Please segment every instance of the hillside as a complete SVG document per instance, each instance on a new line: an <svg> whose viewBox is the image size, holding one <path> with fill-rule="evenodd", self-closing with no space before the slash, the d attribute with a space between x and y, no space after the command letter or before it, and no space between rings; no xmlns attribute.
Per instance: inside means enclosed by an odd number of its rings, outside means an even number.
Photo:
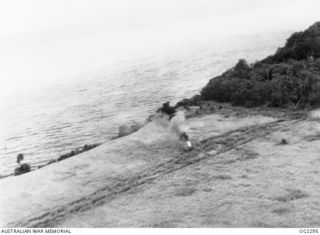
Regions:
<svg viewBox="0 0 320 235"><path fill-rule="evenodd" d="M248 107L259 106L286 107L302 108L309 107L318 107L320 104L320 22L317 22L306 30L302 32L294 33L287 41L284 47L278 49L276 53L262 60L249 65L244 59L240 59L238 63L232 68L220 75L211 79L207 85L201 91L200 96L197 96L196 102L192 99L179 103L182 104L198 104L201 99L205 101L212 100L222 102L229 102L235 105L240 105Z"/></svg>
<svg viewBox="0 0 320 235"><path fill-rule="evenodd" d="M311 26L303 32L297 32L292 35L287 41L284 47L278 49L274 55L268 57L261 62L265 63L279 63L288 61L290 59L299 60L305 60L311 57L316 58L320 58L320 22L317 22Z"/></svg>
<svg viewBox="0 0 320 235"><path fill-rule="evenodd" d="M152 122L135 133L102 145L92 150L21 176L6 178L0 181L1 192L11 192L0 197L0 226L5 227L319 227L319 205L318 200L320 193L317 180L319 161L319 138L314 121L306 120L302 114L272 109L254 109L236 108L225 105L206 103L207 110L216 109L215 113L203 113L199 116L188 120L185 126L196 148L189 152L183 152L161 121Z"/></svg>
<svg viewBox="0 0 320 235"><path fill-rule="evenodd" d="M168 123L160 116L132 134L110 141L90 150L23 175L5 178L0 181L0 191L4 192L0 198L0 227L7 227L267 227L320 227L320 219L319 154L320 150L319 109L311 119L306 111L296 109L320 105L320 60L317 46L312 47L312 50L301 49L307 40L317 39L312 45L317 45L319 23L301 33L293 34L284 47L279 49L274 55L250 65L245 60L241 60L233 67L221 75L214 78L202 89L201 94L177 103L176 107L184 105L198 105L196 114L185 122L183 126L195 147L190 151L184 151L176 137L170 130Z"/></svg>

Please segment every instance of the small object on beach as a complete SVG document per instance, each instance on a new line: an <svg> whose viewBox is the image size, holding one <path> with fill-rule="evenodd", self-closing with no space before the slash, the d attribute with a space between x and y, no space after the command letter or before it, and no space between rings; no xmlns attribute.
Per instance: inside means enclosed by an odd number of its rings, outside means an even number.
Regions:
<svg viewBox="0 0 320 235"><path fill-rule="evenodd" d="M281 145L285 145L289 143L288 142L287 139L283 139L285 138L281 139L280 143Z"/></svg>
<svg viewBox="0 0 320 235"><path fill-rule="evenodd" d="M193 147L190 141L186 141L187 146L186 149L188 151L192 150L193 148Z"/></svg>
<svg viewBox="0 0 320 235"><path fill-rule="evenodd" d="M87 144L83 146L82 151L88 151L90 149L88 145Z"/></svg>
<svg viewBox="0 0 320 235"><path fill-rule="evenodd" d="M179 139L181 141L185 141L183 142L187 145L183 148L188 151L189 151L193 149L193 147L189 139L189 136L184 132L180 134Z"/></svg>
<svg viewBox="0 0 320 235"><path fill-rule="evenodd" d="M147 124L149 122L151 122L155 119L155 115L153 113L151 116L150 114L146 120Z"/></svg>
<svg viewBox="0 0 320 235"><path fill-rule="evenodd" d="M184 141L189 142L189 138L187 134L184 132L180 134L179 139L180 141Z"/></svg>
<svg viewBox="0 0 320 235"><path fill-rule="evenodd" d="M169 116L169 120L170 119L175 115L176 111L176 109L172 106L171 106L169 101L165 102L167 103L163 103L162 107L159 110L160 112Z"/></svg>

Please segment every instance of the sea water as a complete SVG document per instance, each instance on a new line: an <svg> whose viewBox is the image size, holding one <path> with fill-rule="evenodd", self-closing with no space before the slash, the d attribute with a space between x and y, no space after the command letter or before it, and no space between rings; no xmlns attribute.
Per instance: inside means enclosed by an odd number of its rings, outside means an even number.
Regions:
<svg viewBox="0 0 320 235"><path fill-rule="evenodd" d="M87 144L108 142L111 138L117 135L119 125L143 120L152 113L166 101L169 101L173 104L183 98L190 97L198 93L208 80L224 71L235 64L239 58L244 58L251 62L258 60L274 52L276 48L284 44L289 32L273 34L235 37L225 40L218 40L196 45L159 56L151 56L142 58L138 56L134 59L116 63L109 67L81 75L71 79L39 89L8 96L1 108L0 159L0 175L10 174L16 166L16 157L17 153L23 153L26 161L34 168L56 158L60 155Z"/></svg>

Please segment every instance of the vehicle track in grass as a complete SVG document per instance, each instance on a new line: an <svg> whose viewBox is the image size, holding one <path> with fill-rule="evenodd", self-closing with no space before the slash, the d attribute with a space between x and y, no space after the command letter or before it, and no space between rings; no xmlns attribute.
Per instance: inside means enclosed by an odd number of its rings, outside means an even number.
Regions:
<svg viewBox="0 0 320 235"><path fill-rule="evenodd" d="M134 176L129 178L120 179L115 183L107 185L103 187L91 194L78 200L52 208L35 216L26 218L7 224L7 227L54 227L67 217L76 213L86 211L109 202L118 196L134 188L151 182L159 177L184 168L192 164L195 164L207 158L215 158L217 164L222 163L227 163L231 159L225 159L223 154L255 139L263 137L277 130L288 127L298 122L303 121L303 119L283 119L263 124L253 125L230 131L218 136L211 137L196 143L193 150L188 152L183 152L175 157L163 163L155 165L144 171L138 173Z"/></svg>

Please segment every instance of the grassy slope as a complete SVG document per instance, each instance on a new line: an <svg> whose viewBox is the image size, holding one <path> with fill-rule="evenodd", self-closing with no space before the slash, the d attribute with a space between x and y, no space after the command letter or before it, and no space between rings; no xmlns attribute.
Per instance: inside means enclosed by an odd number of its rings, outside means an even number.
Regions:
<svg viewBox="0 0 320 235"><path fill-rule="evenodd" d="M116 140L74 157L21 176L4 179L0 182L1 191L11 190L10 195L2 195L0 199L1 210L0 219L0 226L29 227L61 226L66 227L179 227L187 226L191 227L276 226L303 226L320 225L309 218L317 218L319 209L316 202L319 195L316 179L319 146L317 133L312 122L299 118L294 120L280 110L229 108L225 106L220 110L215 104L216 114L198 117L188 120L186 127L193 141L199 141L194 151L182 152L174 138L161 123L152 123L133 134ZM278 145L282 138L288 139L289 145ZM303 216L307 210L310 216ZM212 109L208 106L203 112Z"/></svg>
<svg viewBox="0 0 320 235"><path fill-rule="evenodd" d="M60 222L58 226L65 227L73 226L88 227L306 227L319 226L319 213L320 205L317 200L320 195L317 178L319 162L318 155L320 138L314 126L314 122L303 119L288 119L282 120L250 115L248 109L243 112L236 111L228 114L207 116L203 118L190 120L189 124L194 131L194 138L207 131L213 135L212 129L219 132L201 142L195 151L187 156L174 158L156 171L149 171L148 176L150 180L129 189L115 197L105 198L98 207L93 207L89 210L72 215ZM289 144L280 144L285 137Z"/></svg>

